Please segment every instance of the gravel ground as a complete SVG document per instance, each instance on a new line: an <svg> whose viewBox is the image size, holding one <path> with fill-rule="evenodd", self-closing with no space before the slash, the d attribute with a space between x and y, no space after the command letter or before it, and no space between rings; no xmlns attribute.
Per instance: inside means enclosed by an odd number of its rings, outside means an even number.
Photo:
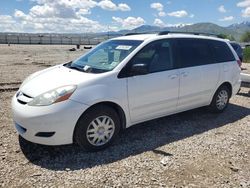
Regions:
<svg viewBox="0 0 250 188"><path fill-rule="evenodd" d="M73 46L36 46L14 45L8 46L0 44L0 139L0 187L121 187L250 187L250 97L249 88L242 88L240 93L232 98L228 107L223 114L211 114L204 108L198 109L151 121L131 127L121 134L114 145L103 151L92 153L87 152L74 145L50 147L30 143L19 137L14 129L11 114L10 101L21 81L28 75L33 72L55 64L69 61L86 52L82 50L71 52L67 50ZM244 64L245 71L250 73L250 65Z"/></svg>

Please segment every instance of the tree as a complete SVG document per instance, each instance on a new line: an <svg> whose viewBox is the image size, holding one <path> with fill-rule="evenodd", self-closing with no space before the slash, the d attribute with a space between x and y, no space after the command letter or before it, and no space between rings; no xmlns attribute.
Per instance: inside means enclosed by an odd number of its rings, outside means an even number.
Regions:
<svg viewBox="0 0 250 188"><path fill-rule="evenodd" d="M227 34L219 34L218 37L223 39L227 39L231 41L235 41L235 39L233 35Z"/></svg>
<svg viewBox="0 0 250 188"><path fill-rule="evenodd" d="M250 42L250 32L248 31L244 33L241 37L241 41L244 42Z"/></svg>

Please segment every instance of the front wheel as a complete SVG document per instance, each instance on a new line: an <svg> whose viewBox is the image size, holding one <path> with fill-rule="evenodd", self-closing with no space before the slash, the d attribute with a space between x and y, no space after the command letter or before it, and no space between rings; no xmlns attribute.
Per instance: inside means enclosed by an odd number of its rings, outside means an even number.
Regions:
<svg viewBox="0 0 250 188"><path fill-rule="evenodd" d="M74 140L77 144L86 149L92 151L97 151L105 148L111 144L119 132L120 128L120 122L119 117L115 110L112 108L108 106L103 105L100 105L93 107L81 116L77 123L74 133Z"/></svg>
<svg viewBox="0 0 250 188"><path fill-rule="evenodd" d="M210 110L214 112L219 113L224 111L228 105L230 96L230 92L228 88L225 86L221 86L216 92L211 103L209 107Z"/></svg>

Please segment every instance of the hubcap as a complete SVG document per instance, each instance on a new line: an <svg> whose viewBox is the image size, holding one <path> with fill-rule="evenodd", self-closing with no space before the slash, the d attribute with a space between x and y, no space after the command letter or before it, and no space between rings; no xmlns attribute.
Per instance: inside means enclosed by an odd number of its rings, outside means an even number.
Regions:
<svg viewBox="0 0 250 188"><path fill-rule="evenodd" d="M87 130L86 135L89 142L91 144L95 146L101 146L105 144L110 141L114 133L115 129L115 125L113 121L110 117L106 116L99 116L90 123Z"/></svg>
<svg viewBox="0 0 250 188"><path fill-rule="evenodd" d="M221 109L225 108L226 105L228 101L228 95L227 91L223 90L221 91L220 92L217 97L216 104L216 105L219 110L223 110Z"/></svg>

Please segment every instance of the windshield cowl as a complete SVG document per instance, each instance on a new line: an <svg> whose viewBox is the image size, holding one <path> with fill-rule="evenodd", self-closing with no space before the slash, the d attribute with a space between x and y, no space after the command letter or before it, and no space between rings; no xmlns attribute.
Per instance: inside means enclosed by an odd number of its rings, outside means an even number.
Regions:
<svg viewBox="0 0 250 188"><path fill-rule="evenodd" d="M91 67L87 65L83 66L83 67L75 65L71 62L67 63L62 66L68 67L67 68L75 70L86 73L94 73L94 74L107 72L106 70L96 69Z"/></svg>

